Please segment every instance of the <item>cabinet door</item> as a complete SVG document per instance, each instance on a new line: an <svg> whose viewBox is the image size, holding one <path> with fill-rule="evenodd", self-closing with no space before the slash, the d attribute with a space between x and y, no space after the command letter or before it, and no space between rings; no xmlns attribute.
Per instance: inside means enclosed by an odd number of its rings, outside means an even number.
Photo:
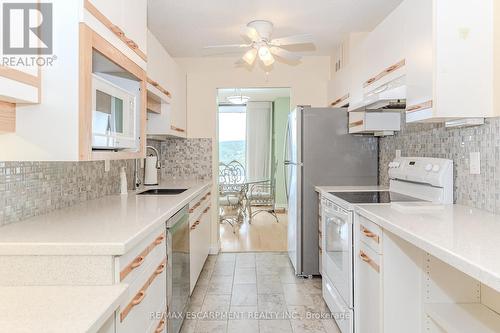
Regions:
<svg viewBox="0 0 500 333"><path fill-rule="evenodd" d="M433 100L433 17L432 13L433 0L409 0L405 2L406 11L412 15L406 15L405 29L406 41L406 73L407 95L407 106L408 114L422 110L426 104L431 107L432 103L426 103Z"/></svg>
<svg viewBox="0 0 500 333"><path fill-rule="evenodd" d="M365 332L376 333L383 332L382 327L382 312L381 281L381 256L377 254L362 242L358 242L357 248L355 252L355 260L356 264L355 277L355 310L356 322L355 329L356 333L367 333Z"/></svg>
<svg viewBox="0 0 500 333"><path fill-rule="evenodd" d="M126 36L134 41L143 52L146 52L147 48L147 0L121 0L122 6L122 28Z"/></svg>
<svg viewBox="0 0 500 333"><path fill-rule="evenodd" d="M404 2L392 12L370 33L366 39L364 49L366 57L366 65L363 70L365 78L363 82L376 75L393 65L396 64L405 58L405 38L404 29L406 17L405 13Z"/></svg>
<svg viewBox="0 0 500 333"><path fill-rule="evenodd" d="M172 132L171 134L176 136L183 137L187 137L187 133L186 104L186 74L176 63L173 67L173 73L172 80L173 78L172 107L171 128Z"/></svg>

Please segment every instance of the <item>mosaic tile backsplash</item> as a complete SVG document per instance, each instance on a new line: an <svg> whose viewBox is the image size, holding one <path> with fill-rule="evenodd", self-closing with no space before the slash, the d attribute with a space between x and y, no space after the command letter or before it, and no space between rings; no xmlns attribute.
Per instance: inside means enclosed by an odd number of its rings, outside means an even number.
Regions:
<svg viewBox="0 0 500 333"><path fill-rule="evenodd" d="M123 160L121 161L111 161L109 171L105 172L103 161L87 162L0 162L0 225L16 222L30 217L47 213L54 210L71 206L83 201L94 199L107 195L120 193L120 179L119 174L121 166L126 166L128 187L133 189L133 160Z"/></svg>
<svg viewBox="0 0 500 333"><path fill-rule="evenodd" d="M168 138L164 141L148 140L148 144L153 146L160 151L161 156L160 160L162 165L161 176L164 179L191 179L210 180L212 177L212 139L198 138L188 139L172 138Z"/></svg>
<svg viewBox="0 0 500 333"><path fill-rule="evenodd" d="M408 124L402 126L402 130L393 137L381 138L379 143L380 181L381 185L388 185L388 164L395 156L395 150L400 149L403 156L420 156L452 159L454 163L455 202L500 214L500 118L492 118L487 120L485 125L475 127L448 129L441 124ZM480 152L481 160L481 174L472 176L469 171L469 157L471 152Z"/></svg>
<svg viewBox="0 0 500 333"><path fill-rule="evenodd" d="M127 173L128 188L133 189L133 180L134 160L111 161L109 172L104 172L104 161L88 162L0 162L0 225L17 222L34 216L48 213L55 210L65 208L87 200L96 199L107 195L118 194L120 190L120 167L125 165ZM211 139L168 139L164 141L147 141L156 147L161 149L162 171L163 177L182 179L192 178L205 179L211 179ZM140 176L144 171L140 170Z"/></svg>

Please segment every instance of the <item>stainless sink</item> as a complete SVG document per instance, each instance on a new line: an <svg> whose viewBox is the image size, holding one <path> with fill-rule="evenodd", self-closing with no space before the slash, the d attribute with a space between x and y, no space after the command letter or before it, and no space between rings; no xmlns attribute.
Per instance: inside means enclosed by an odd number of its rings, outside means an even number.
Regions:
<svg viewBox="0 0 500 333"><path fill-rule="evenodd" d="M152 189L144 191L140 193L137 194L139 195L178 195L188 190L186 189L170 189L161 188L157 189Z"/></svg>

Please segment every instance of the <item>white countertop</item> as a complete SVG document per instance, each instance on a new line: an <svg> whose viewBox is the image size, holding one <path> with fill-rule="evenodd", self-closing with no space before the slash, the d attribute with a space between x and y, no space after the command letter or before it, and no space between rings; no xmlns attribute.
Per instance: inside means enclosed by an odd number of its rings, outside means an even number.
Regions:
<svg viewBox="0 0 500 333"><path fill-rule="evenodd" d="M122 301L128 286L123 284L108 286L33 286L11 287L0 287L0 331L12 333L28 333L35 332L40 333L97 332L110 316L114 315L114 312Z"/></svg>
<svg viewBox="0 0 500 333"><path fill-rule="evenodd" d="M212 182L188 181L174 182L163 182L158 186L145 188L189 188L186 192L176 195L153 196L149 195L136 195L134 191L125 196L119 195L106 196L98 199L84 202L71 207L55 211L48 214L31 218L21 222L0 227L0 255L122 255L132 248L145 236L167 220L204 190L210 186Z"/></svg>
<svg viewBox="0 0 500 333"><path fill-rule="evenodd" d="M393 204L369 205L356 205L355 211L371 220L385 229L470 276L500 292L500 216L476 209L460 205L441 205L406 203L391 203Z"/></svg>

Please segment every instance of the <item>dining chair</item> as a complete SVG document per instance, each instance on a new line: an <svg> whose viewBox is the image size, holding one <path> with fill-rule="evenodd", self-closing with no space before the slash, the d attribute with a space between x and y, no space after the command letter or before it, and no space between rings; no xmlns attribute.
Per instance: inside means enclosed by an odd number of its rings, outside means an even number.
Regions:
<svg viewBox="0 0 500 333"><path fill-rule="evenodd" d="M233 232L235 232L235 226L236 226L243 222L244 214L244 201L246 190L246 186L242 181L242 174L240 169L237 168L240 167L232 162L228 164L220 163L219 166L219 219L220 223L228 222L233 228Z"/></svg>
<svg viewBox="0 0 500 333"><path fill-rule="evenodd" d="M266 212L272 215L275 219L277 223L279 223L279 219L276 213L276 185L275 187L276 182L274 176L273 179L259 183L250 184L246 198L247 201L246 206L247 206L249 223L251 223L253 217L262 212ZM258 207L258 209L252 212L252 207Z"/></svg>

